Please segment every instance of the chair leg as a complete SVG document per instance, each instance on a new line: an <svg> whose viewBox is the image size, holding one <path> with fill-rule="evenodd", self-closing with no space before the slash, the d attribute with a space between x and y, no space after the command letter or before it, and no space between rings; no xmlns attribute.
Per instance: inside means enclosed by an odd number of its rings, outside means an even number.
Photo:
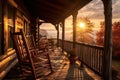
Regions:
<svg viewBox="0 0 120 80"><path fill-rule="evenodd" d="M49 53L47 55L48 59L51 72L52 74L53 71L50 58Z"/></svg>
<svg viewBox="0 0 120 80"><path fill-rule="evenodd" d="M24 74L23 73L23 70L21 65L22 64L18 63L18 67L20 68L20 73Z"/></svg>

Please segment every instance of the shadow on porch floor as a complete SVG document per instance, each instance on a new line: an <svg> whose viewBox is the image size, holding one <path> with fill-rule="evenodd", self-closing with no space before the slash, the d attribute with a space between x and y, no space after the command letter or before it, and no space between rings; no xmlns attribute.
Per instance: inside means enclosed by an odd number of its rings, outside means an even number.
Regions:
<svg viewBox="0 0 120 80"><path fill-rule="evenodd" d="M90 76L89 76L85 69L86 68L80 68L80 67L77 63L71 64L67 61L63 62L65 63L61 63L63 64L59 67L60 68L55 70L54 68L54 72L50 74L45 76L41 76L38 80L95 80ZM33 79L32 75L28 74L30 75L26 74L24 74L24 75L20 73L18 65L15 66L15 67L11 69L11 71L7 74L3 80L33 80Z"/></svg>
<svg viewBox="0 0 120 80"><path fill-rule="evenodd" d="M36 80L102 80L92 73L89 69L85 68L87 67L81 68L80 66L80 62L78 61L75 62L77 63L70 64L68 59L63 55L60 54L62 53L58 50L54 50L56 51L52 52L50 57L51 57L52 66L54 71L54 72L48 75L43 75ZM13 67L5 77L3 80L33 80L33 79L32 75L28 74L24 74L24 75L21 73L20 72L18 64L14 67ZM53 57L56 56L57 53L57 57ZM47 74L47 71L46 72Z"/></svg>

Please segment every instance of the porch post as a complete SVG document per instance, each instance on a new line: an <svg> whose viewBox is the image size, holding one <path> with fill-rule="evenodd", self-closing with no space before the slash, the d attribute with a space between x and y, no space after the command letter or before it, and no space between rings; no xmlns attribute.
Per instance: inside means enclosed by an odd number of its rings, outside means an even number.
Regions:
<svg viewBox="0 0 120 80"><path fill-rule="evenodd" d="M39 18L37 16L36 21L36 43L38 47L39 45Z"/></svg>
<svg viewBox="0 0 120 80"><path fill-rule="evenodd" d="M38 47L38 41L37 43L38 39L37 40L38 37L36 33L38 32L37 27L38 27L37 24L37 18L35 17L31 17L30 26L30 32L34 37L36 46Z"/></svg>
<svg viewBox="0 0 120 80"><path fill-rule="evenodd" d="M36 20L35 22L36 18L34 17L33 16L30 22L30 34L31 32L34 36L36 42Z"/></svg>
<svg viewBox="0 0 120 80"><path fill-rule="evenodd" d="M40 25L43 23L39 22L38 22L37 26L38 30L38 47L40 44Z"/></svg>
<svg viewBox="0 0 120 80"><path fill-rule="evenodd" d="M75 47L76 39L76 23L78 11L75 11L72 16L73 16L73 51L76 52L76 45Z"/></svg>
<svg viewBox="0 0 120 80"><path fill-rule="evenodd" d="M64 37L65 33L65 20L63 20L62 23L62 52L64 52L64 39L65 35Z"/></svg>
<svg viewBox="0 0 120 80"><path fill-rule="evenodd" d="M59 47L59 24L56 25L57 29L57 47Z"/></svg>
<svg viewBox="0 0 120 80"><path fill-rule="evenodd" d="M7 4L7 0L1 0L2 4L2 34L4 34L0 37L2 37L1 42L2 42L1 46L2 54L3 54L7 53L8 45L8 17L7 13L8 15Z"/></svg>
<svg viewBox="0 0 120 80"><path fill-rule="evenodd" d="M112 65L112 0L102 0L104 5L104 9L105 21L105 29L104 44L104 62L103 67L104 75L103 73L104 80L112 80L112 67L111 69Z"/></svg>
<svg viewBox="0 0 120 80"><path fill-rule="evenodd" d="M54 25L56 30L57 30L57 40L56 38L57 42L57 47L59 47L59 24L56 24Z"/></svg>

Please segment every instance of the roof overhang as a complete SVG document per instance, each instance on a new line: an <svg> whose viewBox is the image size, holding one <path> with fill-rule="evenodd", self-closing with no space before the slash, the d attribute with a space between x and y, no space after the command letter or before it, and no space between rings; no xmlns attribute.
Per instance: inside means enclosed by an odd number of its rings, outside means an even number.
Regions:
<svg viewBox="0 0 120 80"><path fill-rule="evenodd" d="M22 3L23 1L24 6L25 6L32 17L38 17L46 22L51 22L49 23L55 24L63 20L74 13L74 11L81 9L83 7L91 1L93 0L32 0L34 1L26 0L21 0Z"/></svg>

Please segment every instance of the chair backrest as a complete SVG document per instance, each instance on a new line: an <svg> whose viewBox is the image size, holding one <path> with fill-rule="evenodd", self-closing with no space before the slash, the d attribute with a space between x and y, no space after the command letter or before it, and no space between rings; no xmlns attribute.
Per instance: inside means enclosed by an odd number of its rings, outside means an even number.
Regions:
<svg viewBox="0 0 120 80"><path fill-rule="evenodd" d="M34 56L38 54L38 50L40 53L39 48L38 49L35 43L34 36L32 35L26 35L25 38L26 36L26 41L28 45L29 49L32 55L33 53Z"/></svg>
<svg viewBox="0 0 120 80"><path fill-rule="evenodd" d="M27 43L29 47L29 49L33 49L37 48L36 44L35 43L34 36L32 35L26 35L25 38L26 36Z"/></svg>
<svg viewBox="0 0 120 80"><path fill-rule="evenodd" d="M52 72L52 68L49 55L48 52L45 52L45 57L40 54L41 55L38 55L39 53L37 48L36 47L33 36L31 35L27 35L26 37L24 33L21 29L20 32L14 32L14 33L12 32L10 33L12 38L14 47L16 50L17 55L19 62L21 70L22 70L22 67L25 66L29 67L29 68L31 71L35 80L37 77L37 70L39 73L39 70L45 71L41 69L45 68L44 67L44 66L49 68L47 69ZM39 68L41 67L43 66L43 68Z"/></svg>
<svg viewBox="0 0 120 80"><path fill-rule="evenodd" d="M29 65L29 67L33 70L31 70L34 75L35 78L36 76L35 75L35 71L34 73L35 69L34 64L32 58L32 54L30 52L30 48L28 47L29 45L28 46L27 41L23 31L21 29L20 32L10 32L13 42L14 47L16 50L17 55L21 69L22 69L22 65L25 64L27 64L28 61Z"/></svg>

